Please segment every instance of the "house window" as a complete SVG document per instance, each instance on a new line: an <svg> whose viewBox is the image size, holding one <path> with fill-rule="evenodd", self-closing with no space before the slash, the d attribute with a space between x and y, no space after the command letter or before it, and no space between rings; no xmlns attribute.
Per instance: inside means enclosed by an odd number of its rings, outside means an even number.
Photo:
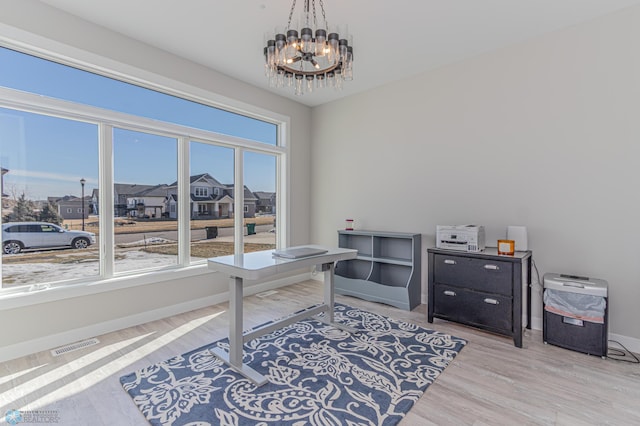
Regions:
<svg viewBox="0 0 640 426"><path fill-rule="evenodd" d="M190 167L192 177L199 177L213 183L215 185L221 185L223 181L233 188L234 176L234 149L202 141L190 141ZM192 233L190 252L192 262L203 262L208 258L234 253L235 241L230 247L227 242L225 250L220 250L221 245L216 243L216 240L207 239L206 231L201 233ZM200 208L206 208L207 218L226 219L232 217L234 199L226 197L213 204L199 204L197 214L202 215ZM190 228L200 228L197 222L190 224ZM218 189L214 185L213 192ZM193 220L198 219L194 216Z"/></svg>
<svg viewBox="0 0 640 426"><path fill-rule="evenodd" d="M85 189L96 187L98 180L98 128L95 124L19 110L0 108L0 138L1 166L9 171L4 175L5 188L8 184L17 196L16 207L11 210L9 218L4 215L2 220L12 222L33 221L39 207L36 201L63 194L81 197L82 188L79 176L85 179ZM12 290L21 286L26 287L52 282L77 282L81 276L83 281L99 278L99 256L90 255L98 246L92 246L70 256L71 262L64 264L51 263L47 256L41 253L44 249L31 249L27 262L21 261L22 256L2 253L2 289ZM78 224L71 219L64 219L62 226L72 230L79 230ZM98 227L99 218L90 226L84 226L87 231L94 232ZM63 211L73 217L73 207L66 207ZM61 245L56 240L48 245ZM51 149L54 138L56 149ZM21 241L22 246L30 245Z"/></svg>
<svg viewBox="0 0 640 426"><path fill-rule="evenodd" d="M260 237L260 243L267 243L271 244L275 247L276 241L275 224L276 216L262 215L256 215L258 202L260 197L258 193L271 193L275 194L277 186L277 175L276 171L277 163L277 157L272 155L248 151L244 153L244 182L245 186L244 197L244 215L246 219L251 218L250 223L254 223L254 230ZM256 243L248 239L244 243L244 252L254 251L260 247Z"/></svg>
<svg viewBox="0 0 640 426"><path fill-rule="evenodd" d="M192 188L191 184L198 175L207 173L219 194L215 204L199 206L195 212L206 212L214 218L234 218L235 227L242 227L242 214L234 215L236 202L247 206L245 214L254 215L256 202L252 190L264 190L260 181L270 182L276 175L274 166L284 167L286 149L278 144L280 117L267 122L265 111L255 111L261 118L251 118L251 112L242 115L207 105L201 93L181 95L198 100L184 99L106 77L110 71L102 68L99 75L0 47L0 63L7 64L0 76L3 95L0 100L0 166L8 171L4 176L5 188L9 185L18 196L22 194L28 212L37 209L36 201L63 194L81 197L81 189L95 196L95 211L100 210L100 216L82 223L88 232L100 232L100 243L78 252L82 259L71 267L61 264L52 266L38 256L44 249L36 249L26 265L12 254L3 254L0 260L2 278L1 289L28 289L31 285L100 284L111 285L111 278L125 273L134 277L142 271L163 274L165 269L183 268L199 262L205 265L207 256L226 254L206 244L196 244L201 237L191 237L189 221L194 219L192 194L208 194L208 187ZM167 238L149 238L149 225L162 226ZM78 219L63 221L63 228L77 231L80 227ZM263 169L259 156L273 160L273 169ZM167 210L173 213L169 220L151 223ZM128 204L126 200L144 200L143 210ZM243 234L237 232L231 251L243 241ZM236 177L234 167L240 161L244 175ZM199 129L197 141L192 136L194 127ZM114 70L113 75L125 76L123 70ZM276 181L276 186L285 188L287 183ZM18 221L17 217L9 216L5 221ZM274 245L281 234L274 234ZM150 86L158 87L158 82L149 82ZM82 189L78 176L85 182ZM186 239L190 244L177 244ZM278 233L288 227L280 226Z"/></svg>
<svg viewBox="0 0 640 426"><path fill-rule="evenodd" d="M114 192L117 188L127 191L132 197L130 207L130 216L150 220L152 212L145 209L146 204L160 205L164 202L168 185L177 180L177 139L148 132L143 132L114 128L113 133ZM141 232L138 240L122 244L124 235L116 233L114 237L114 250L115 254L114 273L121 273L147 269L174 266L179 262L177 252L178 238L170 239L153 238ZM148 251L151 244L163 244L163 250L159 256L155 250ZM141 247L145 255L141 257L132 247ZM121 219L117 218L114 221L114 228L118 228ZM152 152L152 161L139 161L149 156ZM135 182L124 187L124 182Z"/></svg>
<svg viewBox="0 0 640 426"><path fill-rule="evenodd" d="M77 210L77 214L78 213L82 214L82 208L78 208Z"/></svg>
<svg viewBox="0 0 640 426"><path fill-rule="evenodd" d="M202 197L207 197L208 195L208 188L204 187L196 187L195 190L195 196Z"/></svg>
<svg viewBox="0 0 640 426"><path fill-rule="evenodd" d="M0 85L20 90L123 113L226 135L230 135L274 146L277 145L278 125L258 119L228 111L199 102L169 95L133 84L95 74L28 55L0 46L0 62L4 65L11 64L11 72L6 74L4 67ZM96 90L72 90L70 84L76 87L91 88ZM41 84L39 74L47 76L47 84Z"/></svg>

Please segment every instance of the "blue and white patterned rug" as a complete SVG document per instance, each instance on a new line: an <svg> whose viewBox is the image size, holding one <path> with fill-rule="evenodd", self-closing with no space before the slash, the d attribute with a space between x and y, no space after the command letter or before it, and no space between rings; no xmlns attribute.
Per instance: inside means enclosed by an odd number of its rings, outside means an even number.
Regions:
<svg viewBox="0 0 640 426"><path fill-rule="evenodd" d="M427 388L449 364L467 342L462 339L340 304L336 304L335 321L354 327L360 332L351 334L313 319L303 320L246 343L244 347L244 362L268 378L269 383L259 387L231 370L221 361L209 353L208 348L217 346L228 349L228 339L222 340L121 377L122 385L149 422L154 425L187 425L191 426L226 425L395 425L402 419Z"/></svg>

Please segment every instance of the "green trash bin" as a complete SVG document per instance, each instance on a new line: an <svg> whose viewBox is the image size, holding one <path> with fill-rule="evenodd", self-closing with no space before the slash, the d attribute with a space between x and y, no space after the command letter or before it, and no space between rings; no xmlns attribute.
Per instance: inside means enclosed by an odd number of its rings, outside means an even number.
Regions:
<svg viewBox="0 0 640 426"><path fill-rule="evenodd" d="M255 229L255 223L248 223L246 224L247 228L247 235L252 235L256 234Z"/></svg>

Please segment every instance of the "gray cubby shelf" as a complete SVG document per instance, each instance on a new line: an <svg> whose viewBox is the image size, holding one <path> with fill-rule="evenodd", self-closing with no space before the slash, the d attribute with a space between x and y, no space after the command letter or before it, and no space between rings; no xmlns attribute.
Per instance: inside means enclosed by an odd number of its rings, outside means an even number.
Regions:
<svg viewBox="0 0 640 426"><path fill-rule="evenodd" d="M345 231L338 231L339 247L357 249L358 253L356 259L337 262L335 273L335 292L342 294L391 305L407 310L412 310L421 303L421 234L368 231Z"/></svg>

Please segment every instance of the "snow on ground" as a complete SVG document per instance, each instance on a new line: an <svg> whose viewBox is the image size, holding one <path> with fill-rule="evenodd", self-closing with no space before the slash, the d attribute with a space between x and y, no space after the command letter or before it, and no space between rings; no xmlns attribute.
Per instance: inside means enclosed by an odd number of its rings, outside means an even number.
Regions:
<svg viewBox="0 0 640 426"><path fill-rule="evenodd" d="M10 287L28 284L38 284L44 282L51 283L56 281L78 279L88 279L99 276L99 264L97 259L86 259L80 262L58 263L29 263L3 264L2 272L4 287ZM123 253L124 258L116 260L115 267L116 272L147 269L175 265L178 257L132 250Z"/></svg>
<svg viewBox="0 0 640 426"><path fill-rule="evenodd" d="M23 285L49 283L66 280L86 280L99 275L99 265L96 251L96 257L73 260L74 255L64 253L64 251L60 251L57 257L66 257L69 262L61 263L28 263L2 264L2 279L4 288L8 288ZM155 269L177 265L177 256L152 253L131 249L127 249L123 251L116 251L115 273ZM260 232L253 235L243 237L245 242L275 244L275 235L268 232ZM134 246L170 243L174 241L156 237L151 237L142 240L125 244L119 244L119 246ZM234 236L218 237L215 241L228 241L233 242ZM202 261L202 258L193 258L193 261Z"/></svg>

